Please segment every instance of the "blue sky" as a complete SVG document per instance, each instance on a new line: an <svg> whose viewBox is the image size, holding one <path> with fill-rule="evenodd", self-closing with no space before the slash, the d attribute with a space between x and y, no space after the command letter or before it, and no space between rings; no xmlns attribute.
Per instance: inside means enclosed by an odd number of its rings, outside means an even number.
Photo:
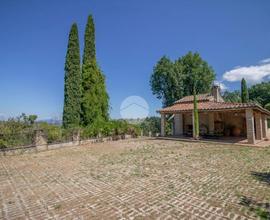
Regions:
<svg viewBox="0 0 270 220"><path fill-rule="evenodd" d="M93 14L96 26L96 37L97 59L107 79L107 86L112 107L111 118L119 118L121 102L128 96L142 96L147 102L152 116L162 103L152 95L149 85L149 79L154 65L161 56L166 55L174 60L190 51L197 51L214 69L217 75L217 80L222 82L231 90L239 87L239 79L245 75L250 85L257 82L268 79L270 74L270 24L270 1L266 0L255 1L245 0L208 1L152 0L117 0L113 1L97 0L88 1L84 0L56 0L36 1L0 0L0 24L1 28L0 45L0 117L16 116L23 112L30 114L36 114L41 118L59 117L62 113L63 103L63 96L64 62L69 30L72 23L77 22L79 29L81 49L83 48L83 35L88 14Z"/></svg>

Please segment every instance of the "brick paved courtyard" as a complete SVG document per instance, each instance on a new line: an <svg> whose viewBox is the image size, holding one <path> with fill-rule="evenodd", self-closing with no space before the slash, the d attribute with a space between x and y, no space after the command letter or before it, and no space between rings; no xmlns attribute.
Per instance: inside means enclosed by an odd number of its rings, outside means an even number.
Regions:
<svg viewBox="0 0 270 220"><path fill-rule="evenodd" d="M116 142L93 144L88 146L72 147L32 154L13 156L0 157L0 219L144 219L256 219L259 215L269 219L270 187L270 148L255 148L204 144L161 140L128 140Z"/></svg>

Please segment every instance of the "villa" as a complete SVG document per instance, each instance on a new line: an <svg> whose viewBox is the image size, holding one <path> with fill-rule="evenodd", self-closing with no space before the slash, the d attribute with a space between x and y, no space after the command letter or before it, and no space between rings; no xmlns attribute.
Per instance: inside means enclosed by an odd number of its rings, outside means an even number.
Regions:
<svg viewBox="0 0 270 220"><path fill-rule="evenodd" d="M198 94L198 100L199 122L200 136L207 138L221 138L229 140L238 139L246 140L247 144L254 144L268 139L268 131L267 118L270 117L270 112L259 105L255 103L232 103L224 101L220 93L220 86L214 85L210 94ZM161 114L161 136L165 136L165 127L167 118L173 119L173 123L172 136L194 136L193 127L194 122L193 117L193 96L187 96L175 102L172 106L170 106L157 111Z"/></svg>

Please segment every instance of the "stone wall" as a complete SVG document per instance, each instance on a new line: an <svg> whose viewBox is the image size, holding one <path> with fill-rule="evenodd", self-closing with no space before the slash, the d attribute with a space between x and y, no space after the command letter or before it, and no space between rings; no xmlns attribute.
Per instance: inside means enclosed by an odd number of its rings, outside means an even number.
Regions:
<svg viewBox="0 0 270 220"><path fill-rule="evenodd" d="M110 137L106 137L94 138L82 140L76 135L76 138L73 139L73 141L60 143L51 144L47 144L47 140L44 137L43 133L40 131L35 133L38 135L35 138L34 145L32 146L25 146L14 148L9 148L1 149L0 152L0 156L21 155L19 154L30 153L34 153L49 150L57 149L67 147L71 147L96 143L103 142L115 141L119 140L132 139L132 135L121 135Z"/></svg>

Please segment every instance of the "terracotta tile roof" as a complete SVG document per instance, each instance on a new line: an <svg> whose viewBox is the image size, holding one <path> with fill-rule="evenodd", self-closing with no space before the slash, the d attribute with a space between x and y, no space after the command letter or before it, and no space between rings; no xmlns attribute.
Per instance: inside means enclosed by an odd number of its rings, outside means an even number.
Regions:
<svg viewBox="0 0 270 220"><path fill-rule="evenodd" d="M233 109L231 110L245 109L249 108L256 109L269 115L270 115L270 112L259 105L254 103L234 103L224 102L204 101L200 101L202 102L198 102L198 110L201 111L221 110L228 110ZM180 102L168 107L158 110L158 112L163 113L168 113L185 112L192 111L193 109L193 102Z"/></svg>
<svg viewBox="0 0 270 220"><path fill-rule="evenodd" d="M200 101L214 101L214 96L208 93L204 94L201 94L197 95L197 100ZM175 103L191 102L193 102L193 97L195 96L191 95L190 96L186 96L181 99L176 101Z"/></svg>

